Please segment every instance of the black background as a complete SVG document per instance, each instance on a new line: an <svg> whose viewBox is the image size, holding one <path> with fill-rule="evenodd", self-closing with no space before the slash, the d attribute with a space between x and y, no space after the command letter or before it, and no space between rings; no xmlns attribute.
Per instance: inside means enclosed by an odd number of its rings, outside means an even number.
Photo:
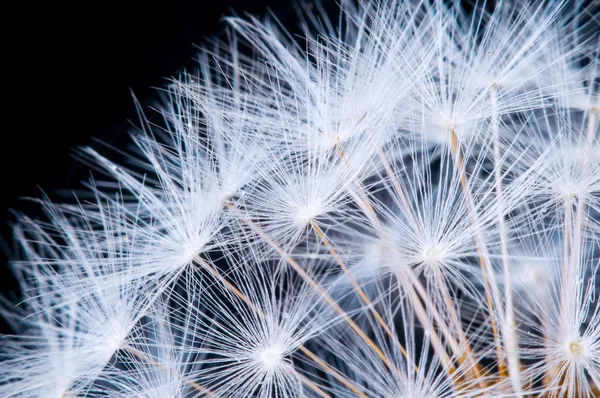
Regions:
<svg viewBox="0 0 600 398"><path fill-rule="evenodd" d="M22 198L40 196L42 191L57 201L72 199L72 190L80 188L81 181L89 178L90 170L73 159L73 149L82 145L95 145L93 138L120 147L127 143L127 133L136 119L132 92L144 107L156 97L155 88L165 84L165 79L177 75L182 68L193 68L196 51L210 36L219 35L223 30L222 16L248 13L262 17L269 9L284 21L294 21L294 9L288 1L201 0L119 1L85 2L86 7L50 4L38 5L27 3L5 11L2 58L4 85L2 93L2 130L0 138L0 229L1 237L0 286L2 293L10 295L17 293L17 285L7 265L14 243L11 238L10 225L15 219L11 208L36 217L40 207Z"/></svg>

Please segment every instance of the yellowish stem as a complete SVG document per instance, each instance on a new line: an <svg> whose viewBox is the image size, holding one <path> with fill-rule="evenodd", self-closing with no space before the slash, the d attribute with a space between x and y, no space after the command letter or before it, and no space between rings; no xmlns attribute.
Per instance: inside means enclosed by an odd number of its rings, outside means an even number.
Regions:
<svg viewBox="0 0 600 398"><path fill-rule="evenodd" d="M304 384L310 388L316 393L320 396L324 398L331 398L331 396L324 391L317 385L305 376L299 373L295 368L291 367L291 372Z"/></svg>
<svg viewBox="0 0 600 398"><path fill-rule="evenodd" d="M178 372L172 369L165 368L162 364L151 357L140 351L130 346L125 346L123 350L133 355L139 359L144 361L158 368L168 370L170 374L174 375L178 377L188 385L194 389L204 394L209 397L214 398L219 398L219 395L213 392L209 389L189 379L182 375Z"/></svg>
<svg viewBox="0 0 600 398"><path fill-rule="evenodd" d="M427 296L426 290L422 287L418 278L414 277L412 282L420 286L421 295L426 302L431 311L435 312L436 318L444 335L448 339L450 346L460 365L467 359L474 365L472 369L474 375L480 385L483 386L486 384L482 381L479 366L472 356L472 350L467 342L465 350L466 356L461 354L457 343L452 344L455 340L448 330L445 323L437 313L437 308ZM413 291L409 296L413 305L417 311L416 314L420 322L430 330L431 339L437 353L442 361L448 368L450 372L455 372L455 367L451 365L450 360L435 330L427 317L420 301L414 292L414 286L405 286L404 289L408 291ZM396 179L389 163L380 148L377 148L377 153L384 166L386 172L390 177L395 191L407 216L413 221L413 225L416 225L416 217L411 207L407 198ZM357 192L362 204L367 211L367 215L375 224L382 239L388 240L381 224L381 223L361 185L358 181L355 185ZM344 266L336 253L334 256L344 271L349 277L353 285L357 290L367 305L366 297ZM345 152L339 142L335 144L341 158L345 158ZM388 327L383 322L377 314L376 317L387 333L391 335ZM461 324L456 325L464 341L467 341ZM327 246L332 250L328 241L324 241ZM321 233L317 232L318 236L323 236L322 230ZM403 355L406 352L402 348ZM348 168L352 167L348 164ZM412 273L412 269L408 271Z"/></svg>
<svg viewBox="0 0 600 398"><path fill-rule="evenodd" d="M444 298L445 306L448 311L453 324L459 334L459 338L465 352L464 355L457 359L459 364L467 362L468 366L472 368L475 377L481 389L485 389L486 385L482 378L481 369L481 365L479 365L473 356L472 350L464 332L458 315L451 301L449 292L438 266L437 268L436 266L434 279L436 280L438 288Z"/></svg>
<svg viewBox="0 0 600 398"><path fill-rule="evenodd" d="M492 295L496 290L492 291L491 284L497 286L491 266L484 256L485 249L482 237L477 231L475 238L479 256L478 256L481 269L486 297L486 301L489 312L491 326L495 341L498 360L498 365L499 375L502 377L506 376L506 367L504 360L498 327L495 319L496 315L494 301L499 303L499 299L494 300ZM458 143L458 137L453 129L451 132L451 145L452 151L460 177L463 193L468 206L469 211L472 222L476 225L478 221L473 202L469 191L467 177L464 168Z"/></svg>
<svg viewBox="0 0 600 398"><path fill-rule="evenodd" d="M265 316L264 312L245 295L223 276L211 265L207 261L200 257L196 257L195 261L199 264L213 276L220 281L238 297L250 307L254 312L263 317ZM299 350L320 366L324 371L328 373L341 383L360 397L367 398L367 396L359 390L346 378L329 366L311 351L304 346L300 346ZM307 380L304 376L302 381ZM312 388L312 386L307 384L308 386ZM320 391L314 391L318 393Z"/></svg>
<svg viewBox="0 0 600 398"><path fill-rule="evenodd" d="M245 223L266 243L270 246L295 270L298 275L316 291L340 316L362 340L369 346L388 368L401 377L403 375L386 356L383 352L373 341L350 317L320 285L292 258L257 225L246 217L240 217L240 220ZM227 201L227 206L232 210L237 209L233 203Z"/></svg>
<svg viewBox="0 0 600 398"><path fill-rule="evenodd" d="M346 276L347 276L355 290L362 300L370 310L377 320L379 324L383 327L386 332L394 341L405 358L410 359L404 347L400 343L395 335L383 319L370 300L358 284L341 258L330 243L322 230L314 220L309 221L313 229L335 259ZM413 364L415 372L419 372L417 366Z"/></svg>
<svg viewBox="0 0 600 398"><path fill-rule="evenodd" d="M510 278L510 270L508 260L507 233L503 214L498 214L498 222L502 256L502 260L504 275L504 289L505 323L504 327L505 335L505 345L507 354L508 372L514 392L518 395L522 395L522 383L520 379L520 370L521 366L518 354L518 344L516 332L516 322L514 316L514 312L512 286ZM497 100L497 87L493 86L490 91L490 95L492 110L493 152L494 166L494 180L496 199L502 209L503 204L501 158L499 122L499 116Z"/></svg>
<svg viewBox="0 0 600 398"><path fill-rule="evenodd" d="M452 344L454 338L448 330L438 313L437 306L434 305L428 296L426 289L423 288L419 280L413 275L413 281L414 285L409 288L413 290L415 285L419 287L420 294L427 306L434 314L441 329L443 334L448 340L451 348L458 361L460 366L465 359L469 359L470 363L477 364L472 355L472 351L468 342L465 346L465 351L467 358L459 352L457 344ZM377 147L377 154L391 180L392 185L406 216L410 219L413 225L418 224L415 214L404 192L396 178L390 164L381 149ZM444 350L440 350L440 346L437 334L426 317L420 316L417 310L417 315L420 321L423 325L428 326L431 332L432 343L437 347L436 351L444 362L450 362ZM480 385L486 385L481 379L480 366L475 364L472 370L475 377ZM466 337L462 325L457 324L457 330L466 342ZM417 306L421 306L420 300L413 294L409 295L416 304ZM370 204L366 207L372 210L373 214L372 217L378 219L367 198L363 200ZM380 228L382 238L386 239L379 221L378 220L376 225ZM407 272L414 272L411 269Z"/></svg>

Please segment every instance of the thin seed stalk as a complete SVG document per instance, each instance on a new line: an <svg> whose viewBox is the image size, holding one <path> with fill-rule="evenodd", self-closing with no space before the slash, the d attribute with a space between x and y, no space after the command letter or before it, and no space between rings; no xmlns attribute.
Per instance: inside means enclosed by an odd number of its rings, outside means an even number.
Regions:
<svg viewBox="0 0 600 398"><path fill-rule="evenodd" d="M299 373L294 367L290 366L290 370L302 383L306 385L310 388L316 393L320 396L324 398L332 398L331 396L324 391L317 385L305 376Z"/></svg>
<svg viewBox="0 0 600 398"><path fill-rule="evenodd" d="M403 355L408 359L408 355L404 347L400 343L395 335L383 319L379 313L374 307L371 301L360 287L339 255L333 247L324 233L315 220L311 220L310 223L314 231L327 248L351 283L353 287L361 299L370 310L376 319L386 332L394 341ZM413 364L417 373L419 369Z"/></svg>
<svg viewBox="0 0 600 398"><path fill-rule="evenodd" d="M441 292L444 299L445 305L449 313L453 325L457 330L459 334L459 339L461 344L464 348L464 355L458 359L459 364L467 362L472 369L476 380L481 388L485 390L486 386L482 378L481 367L473 357L472 350L464 332L458 315L454 307L451 302L450 294L438 266L437 268L436 266L434 279L436 280L437 287Z"/></svg>
<svg viewBox="0 0 600 398"><path fill-rule="evenodd" d="M510 270L508 261L507 234L504 215L499 213L498 216L498 223L501 247L501 253L504 277L504 295L505 317L504 327L505 343L505 349L507 354L508 372L512 387L516 394L522 394L522 383L520 379L520 370L521 366L518 354L518 342L516 332L516 322L514 316L514 309L512 288L510 276ZM503 208L502 179L500 147L499 115L497 99L497 87L493 86L490 91L490 98L492 109L492 121L494 176L494 183L497 203Z"/></svg>
<svg viewBox="0 0 600 398"><path fill-rule="evenodd" d="M313 230L330 253L334 258L346 276L350 281L354 289L361 299L370 310L373 315L407 360L413 361L407 354L406 350L398 340L397 336L393 332L373 305L371 301L360 287L343 261L315 220L309 221ZM362 185L358 181L354 184L358 195L369 217L375 224L380 232L383 234L383 229L379 220L370 202L366 196ZM335 146L340 157L345 161L348 168L352 169L345 156L345 151L340 143L336 142ZM418 374L418 366L413 362L413 367Z"/></svg>
<svg viewBox="0 0 600 398"><path fill-rule="evenodd" d="M219 398L219 395L206 388L182 375L178 372L172 369L167 369L169 373L178 377L186 384L192 388L211 398ZM127 345L121 349L131 354L137 358L146 362L158 368L162 369L166 369L161 363L150 357L144 353L138 350L133 347Z"/></svg>
<svg viewBox="0 0 600 398"><path fill-rule="evenodd" d="M431 336L436 352L444 363L450 369L455 370L437 333L426 316L418 296L414 294L414 288L410 286L408 290L413 292L409 297L412 304L422 310L417 312L420 322L430 330ZM316 230L313 224L315 231L335 258L342 269L349 278L354 288L374 314L388 335L397 341L397 339L371 304L370 301L362 291L333 248L320 229ZM472 369L474 376L480 385L484 386L476 361L472 357L472 352L461 325L456 325L458 331L465 343L466 341L465 355L461 355L457 343L449 344L460 365L466 360L475 365ZM386 235L380 221L363 189L361 182L355 182L355 189L368 216L375 225L381 238L387 241ZM392 184L408 216L416 223L416 217L397 181L393 179ZM450 341L454 341L452 336L437 312L437 308L427 296L425 300L432 312L436 312L438 322L445 337ZM377 152L385 166L386 171L391 177L395 176L382 151L378 147ZM345 152L341 144L337 141L336 148L341 158L345 159ZM408 359L405 349L397 342L403 355ZM428 296L425 289L420 289L422 295ZM417 278L413 278L414 283L421 284ZM414 364L415 371L418 372L418 367Z"/></svg>
<svg viewBox="0 0 600 398"><path fill-rule="evenodd" d="M307 283L324 299L326 303L330 305L351 328L373 351L382 361L386 366L396 374L402 377L402 373L394 366L392 362L383 352L379 347L350 317L321 286L318 282L317 282L292 258L257 225L246 217L240 217L240 220L246 224L266 243L274 249L298 274L303 280ZM227 201L227 207L232 210L237 209L233 203Z"/></svg>
<svg viewBox="0 0 600 398"><path fill-rule="evenodd" d="M486 302L489 311L491 326L495 341L498 360L499 375L502 377L506 374L506 368L498 327L495 319L496 311L494 303L500 304L500 300L497 296L497 289L492 289L492 286L497 286L491 265L485 255L485 246L477 228L477 232L475 237L479 261L482 272L483 281L486 297ZM472 223L477 225L477 216L474 207L473 201L469 191L467 179L458 143L458 138L454 130L451 130L451 147L452 151L460 177L462 189L464 195L467 203Z"/></svg>
<svg viewBox="0 0 600 398"><path fill-rule="evenodd" d="M218 280L220 281L255 312L260 316L264 317L265 316L264 312L243 293L223 276L218 270L201 257L197 256L194 261L201 265L201 266ZM367 396L359 390L348 380L324 362L310 350L302 345L298 349L321 367L325 372L329 374L360 397L363 398L367 398ZM310 382L305 384L319 395L321 390L313 383L309 381L305 376L300 379L304 384L305 381ZM315 387L319 390L316 390L312 387Z"/></svg>

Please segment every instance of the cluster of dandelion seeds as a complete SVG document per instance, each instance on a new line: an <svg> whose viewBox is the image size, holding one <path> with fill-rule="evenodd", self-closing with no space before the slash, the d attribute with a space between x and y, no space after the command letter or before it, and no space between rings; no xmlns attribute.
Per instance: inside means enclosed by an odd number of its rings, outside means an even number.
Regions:
<svg viewBox="0 0 600 398"><path fill-rule="evenodd" d="M81 148L78 157L95 171L76 201L57 203L47 198L37 200L46 215L37 219L20 213L13 227L18 249L11 264L24 296L17 304L3 298L1 312L15 333L3 336L0 352L0 397L300 398L600 397L600 309L597 296L600 285L600 5L594 1L477 1L467 5L455 0L342 1L335 17L319 2L300 7L302 36L289 33L275 18L230 17L226 39L213 41L198 55L197 69L169 82L158 107L145 111L131 137L136 147L123 159L97 149Z"/></svg>

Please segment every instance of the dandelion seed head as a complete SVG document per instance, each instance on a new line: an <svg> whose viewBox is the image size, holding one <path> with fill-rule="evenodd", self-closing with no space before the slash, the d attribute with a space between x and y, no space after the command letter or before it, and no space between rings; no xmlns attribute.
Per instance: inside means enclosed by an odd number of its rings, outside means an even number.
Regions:
<svg viewBox="0 0 600 398"><path fill-rule="evenodd" d="M480 131L479 130L473 121L466 119L461 119L456 115L452 114L455 112L445 112L442 114L431 114L428 116L430 125L426 126L425 140L434 144L441 144L447 146L452 145L453 137L454 135L458 140L467 141Z"/></svg>
<svg viewBox="0 0 600 398"><path fill-rule="evenodd" d="M522 266L517 269L514 276L514 283L516 288L521 288L525 289L540 286L547 278L542 267L538 266Z"/></svg>
<svg viewBox="0 0 600 398"><path fill-rule="evenodd" d="M266 371L272 371L280 367L283 363L284 356L284 352L283 348L279 345L275 344L267 347L258 352L257 356L257 360Z"/></svg>
<svg viewBox="0 0 600 398"><path fill-rule="evenodd" d="M69 391L70 387L75 380L72 380L65 377L56 377L54 380L54 385L44 392L49 395L47 397L58 398L70 398L75 396Z"/></svg>
<svg viewBox="0 0 600 398"><path fill-rule="evenodd" d="M106 326L106 329L102 335L97 342L97 349L108 356L112 356L116 352L121 349L126 345L126 340L129 333L129 330L118 322L111 322Z"/></svg>
<svg viewBox="0 0 600 398"><path fill-rule="evenodd" d="M567 346L568 353L575 358L577 358L585 355L585 348L581 341L577 340L573 340L568 343Z"/></svg>
<svg viewBox="0 0 600 398"><path fill-rule="evenodd" d="M527 78L519 78L518 74L515 70L511 73L507 74L500 78L478 71L474 76L472 83L476 87L481 90L497 89L499 87L508 87L506 88L516 87L523 83Z"/></svg>
<svg viewBox="0 0 600 398"><path fill-rule="evenodd" d="M182 263L191 263L195 259L198 254L202 252L204 246L205 246L206 242L200 240L194 244L195 243L189 242L182 245L181 250L181 257Z"/></svg>
<svg viewBox="0 0 600 398"><path fill-rule="evenodd" d="M572 159L571 163L572 163L571 167L574 168L583 164L594 164L590 162L596 162L596 163L600 161L600 151L597 145L580 142L570 144L565 146L565 148L560 151L560 153L563 159Z"/></svg>
<svg viewBox="0 0 600 398"><path fill-rule="evenodd" d="M298 207L297 211L295 215L294 220L298 226L303 226L309 224L311 220L312 220L320 213L318 207L314 204L309 204Z"/></svg>
<svg viewBox="0 0 600 398"><path fill-rule="evenodd" d="M218 197L220 200L220 202L224 203L228 201L235 195L239 193L238 189L236 188L231 187L227 187L223 189L222 189Z"/></svg>
<svg viewBox="0 0 600 398"><path fill-rule="evenodd" d="M559 103L564 107L576 110L587 112L598 112L600 109L600 99L597 95L589 94L584 94L578 93L565 96L558 99Z"/></svg>
<svg viewBox="0 0 600 398"><path fill-rule="evenodd" d="M480 89L485 89L491 87L495 87L501 83L492 76L481 71L477 71L474 75L472 80L472 84L473 84Z"/></svg>
<svg viewBox="0 0 600 398"><path fill-rule="evenodd" d="M559 193L565 198L570 198L579 196L587 192L584 186L576 181L571 180L567 180L557 184L556 188Z"/></svg>
<svg viewBox="0 0 600 398"><path fill-rule="evenodd" d="M430 266L436 266L440 264L443 260L444 256L443 248L439 245L434 244L430 244L425 247L422 256L422 262Z"/></svg>
<svg viewBox="0 0 600 398"><path fill-rule="evenodd" d="M312 147L313 150L321 151L326 150L330 150L334 148L342 142L347 139L352 137L352 133L345 134L342 132L332 131L330 132L324 132L315 137L308 137L309 141L315 139L313 145L308 144L308 147Z"/></svg>
<svg viewBox="0 0 600 398"><path fill-rule="evenodd" d="M461 123L456 118L451 115L439 115L438 119L434 121L434 125L440 128L441 131L437 134L437 138L441 141L450 141L450 134L452 131L456 131Z"/></svg>
<svg viewBox="0 0 600 398"><path fill-rule="evenodd" d="M373 272L392 273L402 272L406 270L407 263L396 249L387 242L381 241L376 241L368 244L365 250L365 256L366 266L361 268L368 268L370 269L369 273Z"/></svg>
<svg viewBox="0 0 600 398"><path fill-rule="evenodd" d="M570 131L563 133L558 130L556 141L550 145L543 140L538 140L540 147L534 151L543 150L547 152L533 158L528 162L534 169L535 176L544 187L538 192L542 195L546 195L555 201L562 202L576 197L591 201L594 193L598 191L600 184L599 173L600 169L594 167L600 160L597 144L584 136L576 136L574 142L570 142L568 136L576 134Z"/></svg>

